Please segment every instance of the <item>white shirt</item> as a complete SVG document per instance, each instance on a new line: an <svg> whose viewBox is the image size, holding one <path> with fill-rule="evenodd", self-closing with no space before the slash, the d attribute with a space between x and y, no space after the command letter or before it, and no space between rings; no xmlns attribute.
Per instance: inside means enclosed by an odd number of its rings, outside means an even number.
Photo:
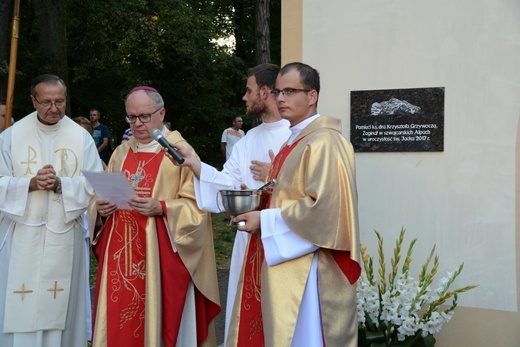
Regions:
<svg viewBox="0 0 520 347"><path fill-rule="evenodd" d="M264 162L270 162L269 152L270 148L276 155L291 133L287 119L271 123L263 123L248 131L245 137L236 143L229 159L221 172L210 166L202 163L200 179L195 179L195 187L196 197L199 208L212 212L223 212L224 210L218 202L218 191L228 189L240 189L240 185L244 184L251 189L256 189L262 186L265 182L255 180L250 170L251 161L256 160ZM249 238L249 234L244 232L237 232L233 248L230 267L225 323L225 340L226 340L238 283Z"/></svg>

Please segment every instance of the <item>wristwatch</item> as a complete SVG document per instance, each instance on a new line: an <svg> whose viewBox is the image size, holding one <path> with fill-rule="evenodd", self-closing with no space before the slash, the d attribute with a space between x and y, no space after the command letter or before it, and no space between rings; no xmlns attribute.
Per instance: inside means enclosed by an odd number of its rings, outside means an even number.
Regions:
<svg viewBox="0 0 520 347"><path fill-rule="evenodd" d="M62 179L58 178L58 183L55 189L54 188L54 193L57 194L62 194L62 185L61 180Z"/></svg>

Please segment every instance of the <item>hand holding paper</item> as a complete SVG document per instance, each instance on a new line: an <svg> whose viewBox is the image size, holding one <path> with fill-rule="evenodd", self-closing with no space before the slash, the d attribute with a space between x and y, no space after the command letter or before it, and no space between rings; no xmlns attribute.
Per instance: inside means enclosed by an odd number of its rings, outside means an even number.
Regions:
<svg viewBox="0 0 520 347"><path fill-rule="evenodd" d="M135 192L122 172L117 172L111 173L103 172L81 171L89 183L100 198L115 204L118 209L132 209L128 203L130 199L137 196Z"/></svg>

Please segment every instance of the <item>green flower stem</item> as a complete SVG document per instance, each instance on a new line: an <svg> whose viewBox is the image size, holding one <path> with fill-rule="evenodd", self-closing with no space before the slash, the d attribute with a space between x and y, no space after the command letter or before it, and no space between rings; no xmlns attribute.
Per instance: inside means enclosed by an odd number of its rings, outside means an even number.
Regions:
<svg viewBox="0 0 520 347"><path fill-rule="evenodd" d="M386 279L385 281L386 273L385 260L383 246L383 239L381 235L376 231L374 232L376 233L378 240L378 244L379 264L380 268L378 272L378 273L380 277L380 287L379 285L380 294L383 294L386 290Z"/></svg>
<svg viewBox="0 0 520 347"><path fill-rule="evenodd" d="M436 246L434 245L421 269L417 280L410 277L409 273L413 250L417 239L411 240L399 274L399 267L406 229L402 228L393 251L393 256L390 260L391 269L387 277L383 242L383 238L379 232L375 231L378 241L378 278L376 278L374 267L374 259L367 251L366 246L361 246L361 254L365 273L360 279L362 285L358 286L358 296L367 291L368 297L363 300L364 310L360 314L364 314L365 322L360 324L360 329L365 332L367 346L373 347L392 346L415 346L434 347L435 339L432 334L422 335L423 324L432 325L438 330L446 320L445 316L439 323L430 321L434 312L438 311L441 306L452 298L451 306L441 312L450 316L457 306L459 294L474 289L477 285L470 285L453 290L449 289L463 269L464 263L460 264L454 273L450 274L435 294L428 294L430 286L433 282L439 267L439 257L435 252ZM419 323L414 330L409 333L414 335L405 336L398 331L400 325L394 322L409 319ZM389 307L382 303L383 294L389 301ZM377 295L378 303L365 301ZM395 279L403 278L407 281L403 285ZM387 314L392 318L386 318L387 311L383 317L383 310L393 310ZM434 295L438 298L432 302L428 298ZM404 297L410 297L410 302L403 302ZM415 289L410 288L410 284L415 285ZM421 318L419 310L423 310ZM409 309L403 309L409 305ZM399 338L404 340L399 342Z"/></svg>

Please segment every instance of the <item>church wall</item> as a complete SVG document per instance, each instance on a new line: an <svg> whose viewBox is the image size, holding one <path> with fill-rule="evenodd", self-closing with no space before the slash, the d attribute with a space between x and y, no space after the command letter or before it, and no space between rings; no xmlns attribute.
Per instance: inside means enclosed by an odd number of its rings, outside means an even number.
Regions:
<svg viewBox="0 0 520 347"><path fill-rule="evenodd" d="M412 264L412 274L416 275L434 243L440 258L439 279L464 261L464 270L452 288L479 283L479 288L460 295L459 305L453 318L436 337L438 346L520 346L520 315L518 311L520 242L516 237L519 230L520 202L520 69L518 63L520 55L520 0L430 1L398 0L394 1L372 0L359 1L283 0L282 5L282 62L302 61L316 68L321 73L320 113L342 118L344 136L350 137L350 91L366 90L445 87L444 122L444 152L356 153L361 240L377 259L377 244L373 229L380 231L385 239L385 253L390 259L395 240L402 226L407 229L407 241L418 237Z"/></svg>

